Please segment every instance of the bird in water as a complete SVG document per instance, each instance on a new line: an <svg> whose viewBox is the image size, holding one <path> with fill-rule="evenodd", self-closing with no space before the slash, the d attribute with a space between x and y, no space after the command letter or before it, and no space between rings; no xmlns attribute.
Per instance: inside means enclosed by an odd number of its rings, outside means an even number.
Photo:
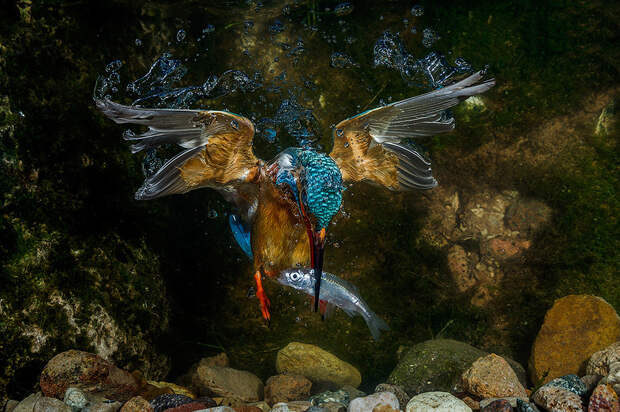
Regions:
<svg viewBox="0 0 620 412"><path fill-rule="evenodd" d="M437 184L432 174L430 161L407 139L444 133L455 129L455 119L446 111L466 98L485 92L495 84L493 79L484 80L484 72L478 72L452 85L361 113L337 124L333 132L333 147L329 155L310 148L288 148L269 162L257 158L252 149L255 127L249 119L233 113L211 110L154 109L122 105L108 100L95 98L96 106L108 117L118 124L129 123L148 127L144 133L124 137L132 142L132 153L164 144L176 144L185 149L168 161L154 174L146 179L134 196L139 200L147 200L207 187L215 189L235 206L235 214L230 216L229 223L236 240L247 255L253 260L254 275L263 318L270 320L270 303L262 284L263 276L275 278L285 269L311 266L314 276L314 311L318 309L326 234L330 223L341 207L344 185L363 181L397 191L434 188Z"/></svg>

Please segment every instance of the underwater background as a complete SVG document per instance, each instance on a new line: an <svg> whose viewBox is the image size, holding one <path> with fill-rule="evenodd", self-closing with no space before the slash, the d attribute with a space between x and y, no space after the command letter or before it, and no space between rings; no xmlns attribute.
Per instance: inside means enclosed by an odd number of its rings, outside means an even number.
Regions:
<svg viewBox="0 0 620 412"><path fill-rule="evenodd" d="M360 368L365 390L383 381L396 364L398 349L435 337L454 338L526 363L545 312L555 299L570 294L595 294L620 310L618 199L619 168L617 120L620 5L601 1L352 2L308 1L169 2L147 1L22 1L5 4L0 19L0 194L0 394L20 399L34 389L42 367L53 354L71 348L90 350L153 379L175 379L200 358L225 351L235 366L266 378L274 374L276 352L292 340L316 344ZM329 152L332 125L359 112L434 89L485 67L498 84L490 91L453 109L458 124L454 133L418 140L432 159L438 188L401 194L359 183L344 192L344 207L329 230L324 269L353 282L369 305L392 328L375 343L363 320L339 312L325 321L311 311L309 299L270 281L265 284L273 306L270 326L262 320L253 288L252 265L234 241L228 226L229 205L215 192L207 189L151 201L135 201L133 195L146 176L174 152L174 148L133 156L122 138L124 129L105 119L93 106L93 94L143 106L224 109L252 118L258 128L254 146L257 156L269 160L287 146L310 145Z"/></svg>

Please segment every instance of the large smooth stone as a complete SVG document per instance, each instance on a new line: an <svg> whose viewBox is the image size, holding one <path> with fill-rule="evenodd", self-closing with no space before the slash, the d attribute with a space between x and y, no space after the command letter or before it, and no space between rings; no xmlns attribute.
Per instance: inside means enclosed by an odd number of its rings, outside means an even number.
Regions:
<svg viewBox="0 0 620 412"><path fill-rule="evenodd" d="M355 398L349 403L347 412L362 412L371 411L376 408L382 406L388 406L393 409L398 410L399 408L399 401L395 394L388 392L379 392L368 396Z"/></svg>
<svg viewBox="0 0 620 412"><path fill-rule="evenodd" d="M529 363L532 382L547 382L557 377L570 374L584 375L588 359L596 352L607 347L620 339L620 318L612 306L600 297L589 295L569 295L555 301L553 307L546 313L544 322L534 342Z"/></svg>
<svg viewBox="0 0 620 412"><path fill-rule="evenodd" d="M524 387L522 386L513 370L505 359L495 354L491 354L477 359L467 371L463 373L462 378L464 389L468 392L481 398L506 397L518 397L527 399L528 397Z"/></svg>
<svg viewBox="0 0 620 412"><path fill-rule="evenodd" d="M312 382L303 376L294 374L283 374L269 377L265 384L265 400L268 404L272 405L279 402L285 402L306 399L310 396L310 391L312 386Z"/></svg>
<svg viewBox="0 0 620 412"><path fill-rule="evenodd" d="M388 378L388 383L401 386L409 395L432 391L440 391L449 392L459 384L462 373L470 367L475 360L488 354L466 343L449 339L437 339L423 342L415 345L406 352ZM525 373L523 369L517 362L507 359L523 385L525 378Z"/></svg>
<svg viewBox="0 0 620 412"><path fill-rule="evenodd" d="M335 387L341 387L345 385L350 385L356 388L361 384L361 375L359 371L349 363L341 360L332 354L316 346L296 342L292 342L278 352L276 360L276 370L280 373L289 373L302 375L314 382L320 384L324 384Z"/></svg>
<svg viewBox="0 0 620 412"><path fill-rule="evenodd" d="M263 399L264 387L262 381L255 375L247 371L238 370L226 367L208 366L203 365L198 367L196 373L193 378L193 386L197 388L201 395L227 397L235 398L245 402L254 402Z"/></svg>
<svg viewBox="0 0 620 412"><path fill-rule="evenodd" d="M449 393L443 392L426 392L413 397L406 406L406 412L472 412L472 409L459 399Z"/></svg>
<svg viewBox="0 0 620 412"><path fill-rule="evenodd" d="M72 387L78 388L87 393L97 394L111 400L126 401L132 397L139 390L137 380L129 373L117 367L110 362L94 354L76 350L69 350L53 357L44 368L40 377L40 387L45 396L60 399L64 397L67 388Z"/></svg>

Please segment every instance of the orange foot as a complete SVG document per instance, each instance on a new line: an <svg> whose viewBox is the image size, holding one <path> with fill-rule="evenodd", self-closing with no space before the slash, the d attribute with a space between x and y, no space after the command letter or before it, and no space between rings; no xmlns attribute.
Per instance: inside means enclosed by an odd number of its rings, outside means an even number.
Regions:
<svg viewBox="0 0 620 412"><path fill-rule="evenodd" d="M256 282L257 288L256 295L259 299L261 308L262 316L263 314L264 319L270 322L270 315L269 311L270 307L270 302L263 288L262 284L261 275L260 271L257 271L254 276Z"/></svg>

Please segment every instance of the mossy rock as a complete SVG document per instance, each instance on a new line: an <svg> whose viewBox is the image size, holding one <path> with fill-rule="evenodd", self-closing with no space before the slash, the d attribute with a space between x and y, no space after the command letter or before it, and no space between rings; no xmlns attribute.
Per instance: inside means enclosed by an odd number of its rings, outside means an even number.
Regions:
<svg viewBox="0 0 620 412"><path fill-rule="evenodd" d="M424 392L437 391L449 392L455 389L463 372L468 369L478 358L488 355L488 353L463 342L449 339L436 339L423 342L413 346L401 359L388 378L388 383L402 386L408 394L412 395ZM506 359L514 370L522 384L525 384L525 372L522 366L510 359Z"/></svg>

